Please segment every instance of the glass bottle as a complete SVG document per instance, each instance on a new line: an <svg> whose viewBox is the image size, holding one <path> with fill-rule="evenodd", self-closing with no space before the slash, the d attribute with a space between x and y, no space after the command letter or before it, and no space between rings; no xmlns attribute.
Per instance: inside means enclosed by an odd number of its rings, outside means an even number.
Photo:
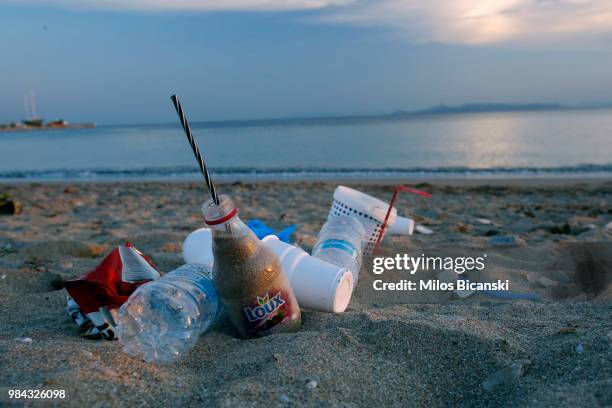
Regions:
<svg viewBox="0 0 612 408"><path fill-rule="evenodd" d="M296 298L277 256L261 242L237 215L237 210L229 197L221 195L217 206L211 199L202 206L205 222L211 229L213 234L213 249L214 257L213 280L219 296L232 324L243 338L258 337L280 332L289 332L298 330L301 324L301 314Z"/></svg>

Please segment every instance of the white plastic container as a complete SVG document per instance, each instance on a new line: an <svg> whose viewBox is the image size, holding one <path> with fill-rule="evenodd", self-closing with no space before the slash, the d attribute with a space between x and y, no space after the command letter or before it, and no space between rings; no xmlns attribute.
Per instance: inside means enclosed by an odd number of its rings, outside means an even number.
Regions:
<svg viewBox="0 0 612 408"><path fill-rule="evenodd" d="M353 274L348 270L311 256L299 247L285 243L272 234L263 238L264 244L274 252L279 258L296 296L301 307L326 312L341 313L345 311L351 299L353 288Z"/></svg>
<svg viewBox="0 0 612 408"><path fill-rule="evenodd" d="M212 250L212 233L210 229L206 228L201 228L194 231L187 236L182 246L182 253L184 261L188 264L192 263L205 265L212 269L214 262L214 258Z"/></svg>
<svg viewBox="0 0 612 408"><path fill-rule="evenodd" d="M348 270L311 256L300 248L281 241L274 235L269 235L262 240L279 258L300 306L306 308L326 312L340 313L344 311L350 302L353 289L353 274ZM197 263L212 266L214 262L212 247L211 231L205 227L190 233L183 245L183 256L186 263Z"/></svg>
<svg viewBox="0 0 612 408"><path fill-rule="evenodd" d="M364 248L364 253L369 254L373 251L385 218L389 205L383 201L354 189L344 186L338 186L334 192L332 206L328 218L345 215L349 215L358 219L363 225L366 232L366 238ZM414 230L414 221L397 215L397 211L393 206L387 223L387 227L383 234L387 233L398 235L412 235Z"/></svg>

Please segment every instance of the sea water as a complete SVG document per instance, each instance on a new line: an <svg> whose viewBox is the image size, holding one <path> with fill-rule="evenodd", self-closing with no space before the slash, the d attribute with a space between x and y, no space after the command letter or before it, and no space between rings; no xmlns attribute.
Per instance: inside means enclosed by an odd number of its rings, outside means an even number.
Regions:
<svg viewBox="0 0 612 408"><path fill-rule="evenodd" d="M371 179L423 177L575 177L612 176L612 110L597 110L427 115L403 119L285 120L279 121L192 123L193 132L216 179ZM100 126L95 129L39 131L0 134L0 180L103 180L136 179L187 180L201 177L179 122L162 125L118 126Z"/></svg>

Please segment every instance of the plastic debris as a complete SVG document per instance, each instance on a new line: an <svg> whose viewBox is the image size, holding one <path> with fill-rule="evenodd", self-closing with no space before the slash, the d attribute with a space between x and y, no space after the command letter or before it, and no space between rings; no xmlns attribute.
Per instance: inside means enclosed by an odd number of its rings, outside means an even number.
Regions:
<svg viewBox="0 0 612 408"><path fill-rule="evenodd" d="M22 338L16 338L15 340L19 342L26 343L31 343L34 341L30 338L28 337L24 337Z"/></svg>
<svg viewBox="0 0 612 408"><path fill-rule="evenodd" d="M476 218L476 221L482 224L487 225L491 225L492 223L492 221L488 219L484 218Z"/></svg>
<svg viewBox="0 0 612 408"><path fill-rule="evenodd" d="M542 286L547 288L552 287L557 285L557 282L549 278L545 277L541 277L538 279L538 283Z"/></svg>
<svg viewBox="0 0 612 408"><path fill-rule="evenodd" d="M320 259L314 251L312 257L299 247L280 241L277 236L271 235L262 240L265 246L270 249L279 257L284 272L288 278L300 306L310 309L325 312L341 313L345 311L350 301L354 285L354 278L360 270L355 268L355 274L338 264L342 261L352 261L341 256L335 258L336 264L332 263L334 259L333 254L328 253L325 259ZM361 241L357 244L361 250Z"/></svg>
<svg viewBox="0 0 612 408"><path fill-rule="evenodd" d="M483 388L487 391L491 391L497 386L501 384L506 383L519 378L524 375L527 366L531 363L530 360L524 359L512 363L512 364L494 373L485 379L482 383Z"/></svg>
<svg viewBox="0 0 612 408"><path fill-rule="evenodd" d="M212 269L202 264L186 264L164 275L160 279L138 288L120 309L117 318L119 324L116 330L125 352L132 355L142 356L146 362L164 363L171 362L188 353L203 332L207 330L220 313L221 307L217 294L211 280Z"/></svg>
<svg viewBox="0 0 612 408"><path fill-rule="evenodd" d="M277 255L266 247L237 215L237 209L230 198L222 195L217 205L212 200L203 205L204 221L212 230L214 262L214 274L213 281L229 321L243 338L253 338L281 332L293 332L299 330L301 325L301 313L296 297Z"/></svg>
<svg viewBox="0 0 612 408"><path fill-rule="evenodd" d="M285 394L281 394L279 397L279 401L282 403L289 403L290 401L289 397Z"/></svg>
<svg viewBox="0 0 612 408"><path fill-rule="evenodd" d="M404 191L427 197L432 196L425 192L401 185L395 187L393 197L389 203L383 201L354 189L340 185L334 190L332 205L328 218L345 215L356 217L362 224L366 232L364 254L373 254L381 243L385 234L404 235L412 235L414 230L414 221L404 217L398 216L397 211L393 206L399 192Z"/></svg>
<svg viewBox="0 0 612 408"><path fill-rule="evenodd" d="M522 239L514 236L493 236L488 241L490 245L498 247L506 247L525 246L526 242Z"/></svg>
<svg viewBox="0 0 612 408"><path fill-rule="evenodd" d="M317 387L318 386L318 382L315 380L309 380L308 382L307 380L306 387L309 389L313 389Z"/></svg>
<svg viewBox="0 0 612 408"><path fill-rule="evenodd" d="M186 264L195 264L195 263L204 265L212 269L214 264L214 258L212 250L212 233L210 229L206 228L201 228L190 233L182 244L182 252L183 258Z"/></svg>
<svg viewBox="0 0 612 408"><path fill-rule="evenodd" d="M116 340L114 329L115 323L112 313L125 302L135 289L147 282L159 278L160 274L148 258L127 242L126 245L115 248L102 262L99 266L76 279L65 281L64 286L70 297L67 303L67 312L76 324L83 330L87 330L83 337L96 340L104 339L109 340Z"/></svg>
<svg viewBox="0 0 612 408"><path fill-rule="evenodd" d="M580 354L584 352L585 351L584 347L582 343L580 343L576 346L575 351Z"/></svg>
<svg viewBox="0 0 612 408"><path fill-rule="evenodd" d="M415 229L418 233L426 235L430 235L434 234L434 231L422 225L418 224L419 225L416 225Z"/></svg>
<svg viewBox="0 0 612 408"><path fill-rule="evenodd" d="M89 330L93 325L91 321L81 310L76 302L72 298L68 297L67 301L66 310L67 313L75 324L83 331Z"/></svg>
<svg viewBox="0 0 612 408"><path fill-rule="evenodd" d="M363 243L366 239L366 232L361 223L357 218L350 216L336 216L328 219L321 229L318 236L318 240L312 250L312 256L323 260L348 270L353 274L353 285L356 286L358 281L359 273L362 263L362 251Z"/></svg>
<svg viewBox="0 0 612 408"><path fill-rule="evenodd" d="M272 235L276 235L280 240L284 242L291 243L291 236L297 230L297 225L295 224L290 225L279 231L278 232L268 226L262 221L258 219L247 220L247 225L255 234L259 239L263 239L265 236Z"/></svg>

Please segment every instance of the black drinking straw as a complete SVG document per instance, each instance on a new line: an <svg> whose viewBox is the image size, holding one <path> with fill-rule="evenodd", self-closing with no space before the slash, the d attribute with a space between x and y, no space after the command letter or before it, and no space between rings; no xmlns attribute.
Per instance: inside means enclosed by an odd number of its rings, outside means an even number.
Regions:
<svg viewBox="0 0 612 408"><path fill-rule="evenodd" d="M194 138L179 100L176 95L172 95L171 99L178 114L182 126L196 158L198 162L201 171L205 179L208 189L212 196L215 205L219 205L219 199L213 183L204 161L197 144Z"/></svg>

